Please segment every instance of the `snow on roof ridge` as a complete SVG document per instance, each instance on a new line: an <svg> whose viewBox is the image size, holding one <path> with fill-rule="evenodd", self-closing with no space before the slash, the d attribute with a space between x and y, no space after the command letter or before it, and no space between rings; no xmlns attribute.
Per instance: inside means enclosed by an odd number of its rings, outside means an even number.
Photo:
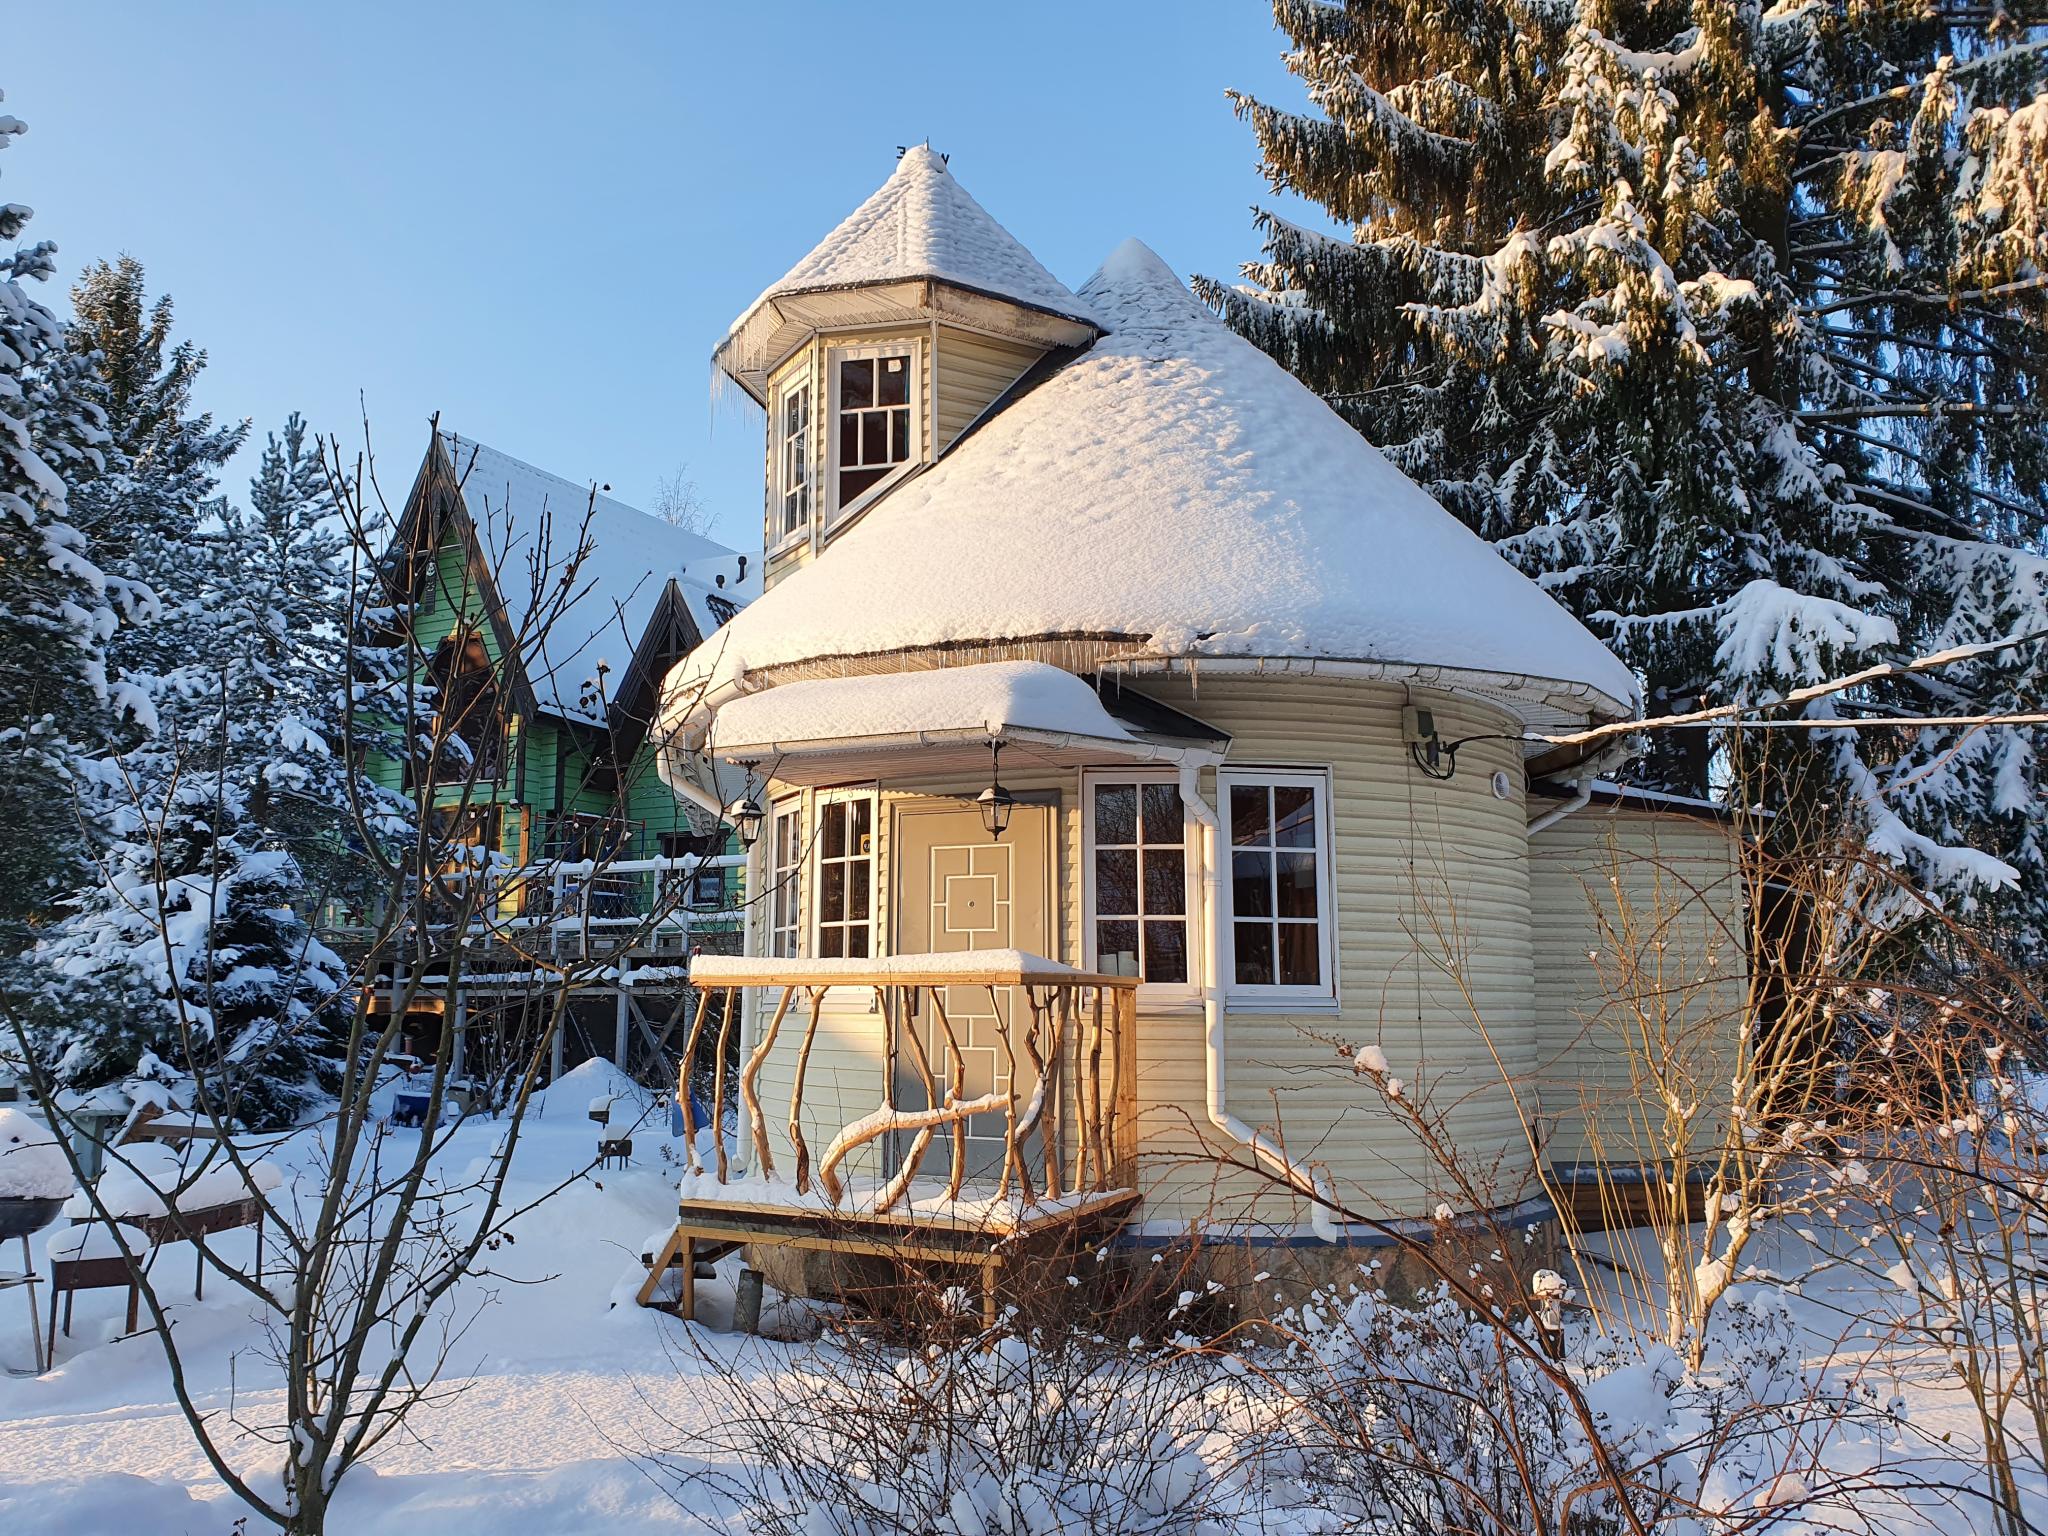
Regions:
<svg viewBox="0 0 2048 1536"><path fill-rule="evenodd" d="M1085 303L1054 276L953 177L944 157L925 144L905 149L888 179L800 260L740 313L727 332L737 332L761 306L779 295L930 277L1094 324L1096 317Z"/></svg>
<svg viewBox="0 0 2048 1536"><path fill-rule="evenodd" d="M1170 329L1187 323L1221 324L1163 259L1140 239L1131 236L1116 246L1078 292L1115 331L1139 329Z"/></svg>

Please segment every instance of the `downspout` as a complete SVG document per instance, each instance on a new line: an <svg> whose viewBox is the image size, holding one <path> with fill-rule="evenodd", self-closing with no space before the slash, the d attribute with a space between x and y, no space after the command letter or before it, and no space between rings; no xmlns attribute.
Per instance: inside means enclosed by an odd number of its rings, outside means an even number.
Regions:
<svg viewBox="0 0 2048 1536"><path fill-rule="evenodd" d="M1307 1166L1289 1157L1279 1145L1227 1111L1226 1058L1220 963L1223 939L1220 828L1216 813L1199 795L1198 776L1204 760L1184 757L1178 771L1179 792L1187 812L1198 823L1203 911L1203 942L1201 948L1201 992L1205 1029L1206 1103L1209 1120L1218 1130L1272 1168L1288 1186L1310 1199L1311 1227L1316 1236L1332 1243L1339 1238L1328 1188Z"/></svg>
<svg viewBox="0 0 2048 1536"><path fill-rule="evenodd" d="M1589 772L1581 775L1574 781L1576 787L1573 797L1564 803L1554 807L1528 823L1527 835L1532 837L1580 810L1590 803L1593 790L1594 778Z"/></svg>

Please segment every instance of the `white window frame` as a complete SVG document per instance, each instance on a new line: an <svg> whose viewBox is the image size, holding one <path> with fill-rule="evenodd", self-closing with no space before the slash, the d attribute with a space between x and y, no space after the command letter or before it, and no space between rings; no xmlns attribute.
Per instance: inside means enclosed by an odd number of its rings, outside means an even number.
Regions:
<svg viewBox="0 0 2048 1536"><path fill-rule="evenodd" d="M874 785L818 790L813 797L813 810L809 821L810 843L804 860L811 888L807 906L806 923L810 944L808 955L824 958L877 958L879 954L879 871L880 862L879 793ZM854 801L866 801L869 807L868 905L865 923L868 933L867 957L826 956L820 940L823 924L819 915L818 898L823 888L824 842L822 824L826 808ZM855 925L849 921L833 925L844 928Z"/></svg>
<svg viewBox="0 0 2048 1536"><path fill-rule="evenodd" d="M1227 1000L1241 1006L1334 1006L1338 1002L1336 927L1333 868L1332 776L1328 769L1243 767L1219 769L1217 776L1218 856L1222 906L1223 953L1219 958L1219 979ZM1234 787L1308 787L1313 795L1317 876L1319 985L1241 984L1236 979L1236 922L1230 792Z"/></svg>
<svg viewBox="0 0 2048 1536"><path fill-rule="evenodd" d="M1178 774L1170 770L1101 768L1084 770L1081 775L1083 950L1085 968L1099 970L1095 859L1096 846L1094 789L1101 784L1171 784L1179 798ZM1202 937L1199 909L1198 849L1194 825L1183 800L1181 806L1184 889L1184 917L1187 970L1187 980L1179 983L1140 981L1140 998L1162 1002L1198 999L1201 993Z"/></svg>
<svg viewBox="0 0 2048 1536"><path fill-rule="evenodd" d="M827 532L876 501L923 462L926 403L924 399L924 346L921 338L909 337L825 348L823 359L826 376L823 394L827 402L823 451L819 456L826 486L825 513L820 527ZM908 458L849 504L839 503L840 362L879 358L908 354L907 406L909 418ZM813 488L814 518L820 505L815 482ZM813 415L814 432L820 419Z"/></svg>
<svg viewBox="0 0 2048 1536"><path fill-rule="evenodd" d="M818 459L818 426L817 399L811 371L808 366L777 388L770 427L771 457L768 553L775 554L807 544L818 521L819 501L816 471ZM806 397L806 440L802 449L802 465L810 477L807 486L809 496L802 524L794 530L783 529L784 500L789 487L788 437L784 425L788 399L800 394Z"/></svg>
<svg viewBox="0 0 2048 1536"><path fill-rule="evenodd" d="M803 873L807 847L804 797L800 794L773 801L771 805L767 879L767 932L766 953L773 958L795 958L802 954L807 925L805 904L809 887ZM790 882L788 906L781 906L783 880ZM791 920L787 923L777 922L778 912L786 909ZM780 947L786 936L789 946L786 952Z"/></svg>

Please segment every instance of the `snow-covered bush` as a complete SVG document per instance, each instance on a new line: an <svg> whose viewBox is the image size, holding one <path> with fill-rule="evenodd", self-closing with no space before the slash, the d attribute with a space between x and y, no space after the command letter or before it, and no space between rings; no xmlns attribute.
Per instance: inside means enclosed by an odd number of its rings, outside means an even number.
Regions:
<svg viewBox="0 0 2048 1536"><path fill-rule="evenodd" d="M1533 1327L1472 1314L1440 1287L1410 1302L1378 1290L1316 1297L1291 1316L1296 1341L1265 1374L1279 1389L1253 1459L1274 1503L1324 1511L1340 1528L1391 1536L1431 1536L1450 1531L1512 1536L1534 1531L1599 1536L1625 1531L1682 1536L1724 1527L1700 1519L1718 1512L1738 1527L1765 1508L1785 1522L1813 1516L1841 1529L1850 1488L1866 1499L1883 1486L1869 1447L1898 1437L1890 1409L1870 1389L1841 1387L1802 1362L1802 1339L1782 1299L1769 1292L1731 1298L1718 1321L1714 1368L1696 1370L1652 1333L1574 1329L1574 1347L1554 1365L1542 1356Z"/></svg>
<svg viewBox="0 0 2048 1536"><path fill-rule="evenodd" d="M1246 1490L1218 1449L1243 1398L1244 1378L1202 1352L1107 1337L1079 1328L1009 1331L921 1348L892 1343L866 1328L837 1328L791 1371L723 1382L737 1393L715 1434L695 1433L680 1447L700 1469L677 1478L676 1497L687 1504L690 1484L702 1479L744 1510L750 1529L772 1536L1031 1536L1059 1532L1130 1536L1222 1534ZM713 1442L737 1471L711 1471Z"/></svg>

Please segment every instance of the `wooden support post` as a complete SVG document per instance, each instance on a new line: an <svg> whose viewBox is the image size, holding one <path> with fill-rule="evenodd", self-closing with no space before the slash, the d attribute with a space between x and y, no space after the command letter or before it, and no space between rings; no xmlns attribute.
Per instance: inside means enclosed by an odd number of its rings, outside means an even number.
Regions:
<svg viewBox="0 0 2048 1536"><path fill-rule="evenodd" d="M932 1008L943 1034L951 1066L948 1094L949 1103L962 1102L966 1096L966 1063L941 999L942 989L935 986L928 989ZM963 1121L950 1130L951 1154L947 1199L957 1199L965 1179L967 1122Z"/></svg>
<svg viewBox="0 0 2048 1536"><path fill-rule="evenodd" d="M679 1251L683 1240L682 1234L679 1228L670 1235L662 1248L652 1256L649 1275L637 1294L637 1304L642 1307L650 1306L663 1276Z"/></svg>
<svg viewBox="0 0 2048 1536"><path fill-rule="evenodd" d="M694 1321L695 1299L695 1262L696 1240L694 1236L686 1233L682 1237L680 1247L681 1280L679 1302L679 1314L686 1321Z"/></svg>
<svg viewBox="0 0 2048 1536"><path fill-rule="evenodd" d="M714 1100L712 1120L717 1177L721 1184L727 1183L729 1175L728 1157L723 1133L726 1086L726 1063L732 1028L737 1011L738 989L729 987L725 991L725 1005L717 1045L717 1056L714 1069Z"/></svg>
<svg viewBox="0 0 2048 1536"><path fill-rule="evenodd" d="M772 1177L774 1172L773 1158L758 1095L758 1077L776 1040L781 1025L794 997L796 988L792 985L784 988L767 1028L751 1053L741 1073L739 1082L742 1110L755 1158L754 1172L763 1177Z"/></svg>
<svg viewBox="0 0 2048 1536"><path fill-rule="evenodd" d="M1116 990L1114 1006L1117 1032L1116 1061L1115 1121L1111 1129L1117 1176L1120 1186L1134 1186L1136 1181L1137 1093L1137 1033L1135 988Z"/></svg>
<svg viewBox="0 0 2048 1536"><path fill-rule="evenodd" d="M709 989L699 989L699 1002L678 1069L678 1101L684 1131L686 1164L692 1173L702 1173L702 1167L696 1148L696 1129L690 1090L690 1078L702 1029L709 1006L710 994Z"/></svg>
<svg viewBox="0 0 2048 1536"><path fill-rule="evenodd" d="M623 1072L627 1067L631 1021L629 981L630 960L622 954L619 959L615 1005L615 1030L613 1063Z"/></svg>
<svg viewBox="0 0 2048 1536"><path fill-rule="evenodd" d="M807 1192L809 1185L809 1151L801 1126L801 1109L806 1072L812 1048L819 1025L826 988L820 987L811 991L809 1018L796 1063L790 1102L788 1129L793 1149L795 1187L799 1194Z"/></svg>

